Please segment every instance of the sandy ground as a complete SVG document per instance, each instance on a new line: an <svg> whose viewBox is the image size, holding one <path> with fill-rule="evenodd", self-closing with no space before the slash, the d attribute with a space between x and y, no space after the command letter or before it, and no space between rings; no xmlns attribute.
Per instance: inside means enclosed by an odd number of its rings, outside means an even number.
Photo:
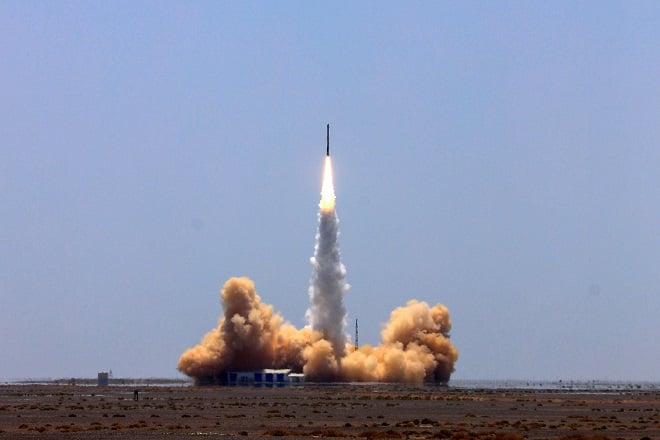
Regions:
<svg viewBox="0 0 660 440"><path fill-rule="evenodd" d="M527 390L469 390L428 386L380 385L307 385L301 387L273 388L235 387L110 387L55 385L0 385L0 438L94 439L99 438L188 438L192 437L265 438L284 436L290 439L335 437L362 438L535 439L660 439L660 391L615 391L599 393ZM133 401L134 389L139 389L139 400Z"/></svg>

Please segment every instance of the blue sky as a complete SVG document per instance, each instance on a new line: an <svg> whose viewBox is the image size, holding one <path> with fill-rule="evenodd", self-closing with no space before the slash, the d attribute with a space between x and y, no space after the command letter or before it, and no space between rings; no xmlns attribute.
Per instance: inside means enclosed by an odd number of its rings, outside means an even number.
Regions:
<svg viewBox="0 0 660 440"><path fill-rule="evenodd" d="M215 326L221 313L218 290L228 277L246 275L254 280L259 294L295 326L304 326L325 143L325 123L330 123L342 255L351 289L345 299L350 321L360 318L360 343L376 343L391 310L412 298L449 306L453 323L452 340L460 352L454 379L589 379L660 380L660 270L660 30L660 8L656 2L111 2L35 2L0 2L0 291L0 380L31 377L90 377L105 368L122 377L175 377L177 357Z"/></svg>

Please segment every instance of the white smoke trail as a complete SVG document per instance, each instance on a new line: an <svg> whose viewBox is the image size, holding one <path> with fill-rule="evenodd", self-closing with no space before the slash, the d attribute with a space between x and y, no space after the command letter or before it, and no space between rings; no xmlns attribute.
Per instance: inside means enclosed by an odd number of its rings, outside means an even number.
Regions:
<svg viewBox="0 0 660 440"><path fill-rule="evenodd" d="M322 193L322 198L320 203L318 231L316 237L314 256L310 259L313 269L309 290L311 304L306 314L307 319L312 329L321 333L325 339L331 343L336 364L344 357L346 350L347 336L345 331L346 325L346 309L343 303L343 296L350 287L344 280L346 272L345 267L341 262L338 241L339 232L338 227L339 222L334 205L334 190L332 186L332 171L329 155L326 160Z"/></svg>

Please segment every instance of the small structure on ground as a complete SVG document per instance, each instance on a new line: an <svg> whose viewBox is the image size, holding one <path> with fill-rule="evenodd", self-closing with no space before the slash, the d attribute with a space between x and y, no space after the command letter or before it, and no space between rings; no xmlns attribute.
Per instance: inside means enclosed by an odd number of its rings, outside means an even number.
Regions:
<svg viewBox="0 0 660 440"><path fill-rule="evenodd" d="M281 386L304 383L305 378L304 374L298 373L291 373L291 369L257 369L259 370L237 371L229 371L227 374L227 385L234 385L274 386Z"/></svg>

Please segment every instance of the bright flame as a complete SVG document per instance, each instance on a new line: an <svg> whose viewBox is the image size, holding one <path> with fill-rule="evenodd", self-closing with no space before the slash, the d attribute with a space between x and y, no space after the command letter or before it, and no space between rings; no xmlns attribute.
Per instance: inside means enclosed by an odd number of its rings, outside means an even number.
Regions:
<svg viewBox="0 0 660 440"><path fill-rule="evenodd" d="M325 164L323 177L323 181L321 193L321 199L319 205L322 211L330 211L334 210L335 204L335 194L333 184L333 178L331 162L330 156L326 156L325 160Z"/></svg>

